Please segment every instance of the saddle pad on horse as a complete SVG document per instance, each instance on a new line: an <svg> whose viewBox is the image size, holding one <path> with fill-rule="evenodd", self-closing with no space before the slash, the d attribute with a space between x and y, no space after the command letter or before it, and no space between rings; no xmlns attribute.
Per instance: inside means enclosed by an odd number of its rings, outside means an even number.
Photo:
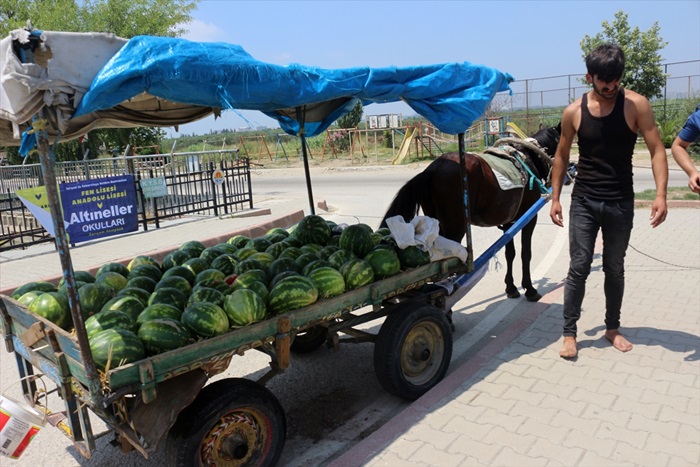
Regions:
<svg viewBox="0 0 700 467"><path fill-rule="evenodd" d="M505 151L495 148L488 148L485 153L479 155L490 167L499 183L501 190L523 189L528 179L527 174L519 161Z"/></svg>

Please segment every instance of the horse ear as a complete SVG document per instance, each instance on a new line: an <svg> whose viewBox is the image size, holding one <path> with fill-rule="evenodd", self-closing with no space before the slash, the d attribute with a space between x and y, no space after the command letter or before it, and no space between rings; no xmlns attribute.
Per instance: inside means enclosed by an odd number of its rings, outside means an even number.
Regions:
<svg viewBox="0 0 700 467"><path fill-rule="evenodd" d="M560 135L561 135L561 121L559 121L559 122L555 128Z"/></svg>

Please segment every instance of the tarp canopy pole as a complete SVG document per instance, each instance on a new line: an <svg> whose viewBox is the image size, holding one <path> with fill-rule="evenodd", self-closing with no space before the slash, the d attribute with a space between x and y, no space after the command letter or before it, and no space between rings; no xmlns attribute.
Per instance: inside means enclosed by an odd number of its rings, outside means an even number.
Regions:
<svg viewBox="0 0 700 467"><path fill-rule="evenodd" d="M464 132L460 132L458 135L458 146L460 165L460 171L461 175L463 192L462 203L464 213L465 231L467 246L468 257L466 263L468 267L468 270L472 270L473 264L473 254L471 230L471 224L469 212L468 179L466 167L466 160L465 137Z"/></svg>
<svg viewBox="0 0 700 467"><path fill-rule="evenodd" d="M55 163L55 155L49 143L47 128L48 123L42 108L37 111L32 119L32 126L37 138L37 145L49 207L53 223L56 245L59 253L70 311L74 325L80 353L84 364L90 392L96 399L101 397L100 379L92 357L78 297L77 288L60 201L54 167ZM32 35L29 43L20 45L20 60L24 63L34 63L34 51L41 41L38 36Z"/></svg>
<svg viewBox="0 0 700 467"><path fill-rule="evenodd" d="M298 106L296 109L296 119L299 125L299 131L298 135L300 139L301 144L303 161L306 180L310 211L310 215L315 215L315 209L312 190L308 160L307 145L305 131L305 106Z"/></svg>

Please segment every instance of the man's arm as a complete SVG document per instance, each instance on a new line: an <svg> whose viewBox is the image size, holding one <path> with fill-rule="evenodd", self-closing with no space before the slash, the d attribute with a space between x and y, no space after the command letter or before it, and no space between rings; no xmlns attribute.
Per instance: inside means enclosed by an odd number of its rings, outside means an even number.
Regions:
<svg viewBox="0 0 700 467"><path fill-rule="evenodd" d="M569 164L571 147L576 132L574 123L576 112L580 105L579 100L565 108L562 116L560 140L555 155L551 178L552 188L552 205L550 211L550 217L553 223L559 226L563 227L563 212L560 200L561 191L563 186L567 168Z"/></svg>
<svg viewBox="0 0 700 467"><path fill-rule="evenodd" d="M679 137L676 137L672 144L671 151L674 158L678 164L686 173L689 177L688 186L695 193L700 193L700 173L696 168L687 151L688 147L690 146L691 142L686 141Z"/></svg>
<svg viewBox="0 0 700 467"><path fill-rule="evenodd" d="M664 222L667 214L667 207L666 200L667 196L668 168L666 152L656 125L652 108L647 99L641 96L637 95L635 101L635 105L637 109L637 124L640 132L644 139L651 156L652 170L656 187L656 197L652 205L650 218L653 229Z"/></svg>

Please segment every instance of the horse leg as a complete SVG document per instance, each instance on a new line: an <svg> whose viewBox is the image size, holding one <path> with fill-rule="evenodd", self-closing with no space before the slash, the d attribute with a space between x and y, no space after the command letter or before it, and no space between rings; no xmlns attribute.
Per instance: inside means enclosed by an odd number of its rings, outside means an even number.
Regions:
<svg viewBox="0 0 700 467"><path fill-rule="evenodd" d="M517 287L514 285L513 272L513 264L515 256L515 246L512 239L505 245L505 252L507 267L505 278L506 287L505 291L508 298L516 298L521 297ZM510 226L505 226L504 231Z"/></svg>
<svg viewBox="0 0 700 467"><path fill-rule="evenodd" d="M534 287L531 280L530 269L532 254L532 237L537 221L537 215L522 229L521 246L522 250L521 254L522 268L522 280L521 284L525 292L526 299L531 302L535 302L542 298L541 296Z"/></svg>

